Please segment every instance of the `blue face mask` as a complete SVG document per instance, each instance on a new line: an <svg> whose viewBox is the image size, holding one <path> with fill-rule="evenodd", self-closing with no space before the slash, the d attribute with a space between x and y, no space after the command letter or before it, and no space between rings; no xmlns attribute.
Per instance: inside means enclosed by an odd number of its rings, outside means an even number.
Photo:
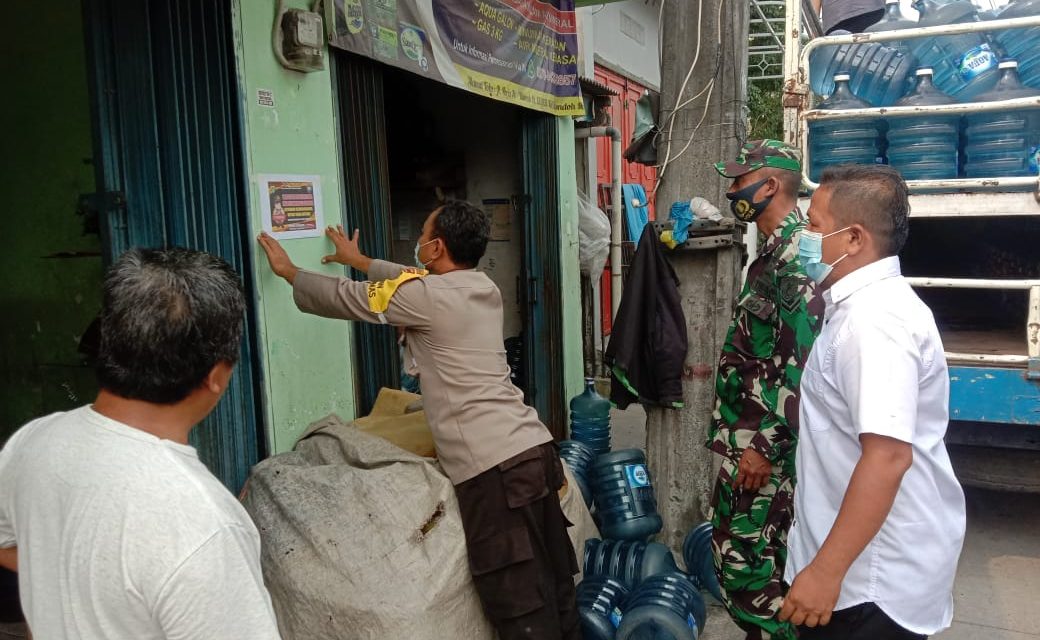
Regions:
<svg viewBox="0 0 1040 640"><path fill-rule="evenodd" d="M428 263L423 263L420 258L420 251L421 247L428 245L436 240L432 240L425 243L420 244L417 240L414 250L414 261L415 265L419 268L425 268Z"/></svg>
<svg viewBox="0 0 1040 640"><path fill-rule="evenodd" d="M809 231L802 231L799 243L799 257L806 274L817 283L823 283L833 271L833 267L846 258L848 254L844 255L832 264L823 262L823 239L845 231L850 227L846 227L826 235Z"/></svg>

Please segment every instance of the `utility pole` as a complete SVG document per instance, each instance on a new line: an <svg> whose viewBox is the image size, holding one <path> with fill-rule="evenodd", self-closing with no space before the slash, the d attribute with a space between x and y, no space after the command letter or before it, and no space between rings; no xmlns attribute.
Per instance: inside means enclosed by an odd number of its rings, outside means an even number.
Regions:
<svg viewBox="0 0 1040 640"><path fill-rule="evenodd" d="M730 183L718 175L712 165L716 161L734 158L746 133L745 117L749 0L658 0L664 3L661 25L662 57L660 125L662 132L657 149L660 180L656 200L662 221L672 203L702 196L729 215L724 194ZM704 447L714 406L714 382L719 353L730 323L739 281L743 250L739 244L721 248L673 251L668 255L680 281L679 288L687 324L688 345L683 386L684 409L648 407L647 428L647 451L664 525L661 541L677 551L689 529L705 518L715 473L713 455Z"/></svg>

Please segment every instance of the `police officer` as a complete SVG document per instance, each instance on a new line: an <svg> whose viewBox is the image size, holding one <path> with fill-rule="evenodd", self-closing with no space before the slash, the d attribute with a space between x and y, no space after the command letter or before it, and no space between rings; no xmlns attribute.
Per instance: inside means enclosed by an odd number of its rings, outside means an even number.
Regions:
<svg viewBox="0 0 1040 640"><path fill-rule="evenodd" d="M777 140L760 140L744 144L736 160L715 164L718 173L734 180L726 196L737 219L757 225L761 240L758 257L751 263L720 358L716 382L717 401L707 446L723 459L712 497L713 550L716 569L730 615L751 640L796 637L793 627L776 619L782 603L787 533L792 521L799 384L803 367L822 320L823 303L798 259L798 240L807 222L796 206L802 171L797 150Z"/></svg>

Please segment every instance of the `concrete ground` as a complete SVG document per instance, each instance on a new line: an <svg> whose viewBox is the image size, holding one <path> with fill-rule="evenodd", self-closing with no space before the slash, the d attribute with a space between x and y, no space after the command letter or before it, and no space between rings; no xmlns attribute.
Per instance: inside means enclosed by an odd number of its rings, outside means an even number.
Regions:
<svg viewBox="0 0 1040 640"><path fill-rule="evenodd" d="M954 623L951 628L935 636L938 640L1040 640L1040 495L1008 493L969 487L965 489L968 515L968 525L965 546L960 559L955 587ZM641 407L635 406L623 412L615 410L612 415L612 443L614 448L645 447L645 415ZM720 607L710 607L704 640L743 640L744 636Z"/></svg>

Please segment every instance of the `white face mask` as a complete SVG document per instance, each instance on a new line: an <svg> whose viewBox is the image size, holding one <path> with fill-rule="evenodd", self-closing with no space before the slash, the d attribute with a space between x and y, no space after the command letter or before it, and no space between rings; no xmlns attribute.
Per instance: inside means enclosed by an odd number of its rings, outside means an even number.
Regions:
<svg viewBox="0 0 1040 640"><path fill-rule="evenodd" d="M421 261L420 256L420 252L421 248L436 241L436 239L421 244L417 240L414 250L414 261L416 266L420 268L425 268L429 262L433 261L432 259L425 263Z"/></svg>

